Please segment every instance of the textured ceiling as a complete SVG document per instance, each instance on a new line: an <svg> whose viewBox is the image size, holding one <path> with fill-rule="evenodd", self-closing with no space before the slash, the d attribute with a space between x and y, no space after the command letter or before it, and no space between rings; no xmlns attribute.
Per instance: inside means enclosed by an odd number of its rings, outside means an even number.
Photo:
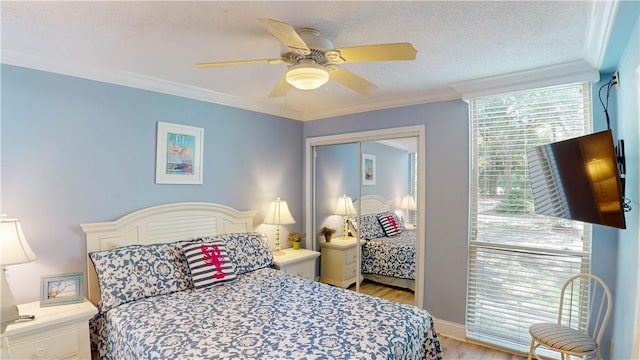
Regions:
<svg viewBox="0 0 640 360"><path fill-rule="evenodd" d="M597 70L600 50L606 40L601 37L601 12L594 9L599 2L577 1L502 1L498 2L424 1L403 2L357 1L222 2L216 1L188 2L14 2L2 1L2 63L22 66L178 95L300 120L315 119L351 113L459 98L461 93L479 91L502 81L506 87L520 82L519 75L534 77L542 70L548 74ZM282 44L256 22L256 18L270 18L290 23L294 28L311 27L317 29L337 47L400 42L411 42L418 51L416 61L352 63L341 66L377 85L378 89L363 97L333 81L314 91L290 90L286 97L271 99L267 95L286 70L286 64L265 64L203 69L195 68L197 62L276 58L284 51Z"/></svg>

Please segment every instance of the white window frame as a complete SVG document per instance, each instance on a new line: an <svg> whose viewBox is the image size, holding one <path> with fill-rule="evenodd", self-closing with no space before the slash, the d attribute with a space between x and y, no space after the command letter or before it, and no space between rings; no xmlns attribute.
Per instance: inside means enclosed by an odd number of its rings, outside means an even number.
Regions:
<svg viewBox="0 0 640 360"><path fill-rule="evenodd" d="M542 246L544 240L527 242L521 233L531 221L528 214L511 216L507 215L486 215L488 192L480 193L480 160L490 161L489 156L479 158L480 148L490 155L495 149L486 144L478 144L482 139L478 134L479 116L491 123L489 130L500 129L498 118L522 120L518 116L543 119L542 104L539 109L536 102L526 102L522 109L503 110L497 106L494 115L489 115L487 99L502 98L506 104L509 98L528 93L520 92L470 100L471 144L471 195L467 308L467 337L472 340L523 353L528 352L530 337L527 329L531 323L545 321L555 322L557 318L557 306L560 288L568 277L567 273L590 272L591 246L591 224L581 223L540 216L541 225L547 229L557 222L571 228L572 234L577 230L579 235L574 235L573 248L555 244L550 240ZM590 85L586 83L532 90L546 95L549 89L560 90L572 86L581 87L582 95L583 133L556 139L554 141L590 133L591 129L591 94ZM558 267L558 272L542 277L531 269L553 272L543 266ZM505 174L492 175L485 165L484 172L492 181ZM504 139L519 139L509 137L509 124L504 124ZM507 147L499 142L495 148L496 154ZM504 190L494 186L496 198ZM557 99L549 95L550 102ZM487 184L483 183L483 189L487 189ZM561 107L556 106L557 113Z"/></svg>

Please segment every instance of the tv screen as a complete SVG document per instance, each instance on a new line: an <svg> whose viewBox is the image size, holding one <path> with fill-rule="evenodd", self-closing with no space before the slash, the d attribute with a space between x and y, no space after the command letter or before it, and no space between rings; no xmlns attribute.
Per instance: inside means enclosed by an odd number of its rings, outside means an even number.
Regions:
<svg viewBox="0 0 640 360"><path fill-rule="evenodd" d="M617 159L611 130L604 131L549 144L530 148L527 151L528 166L536 213L608 226L622 229L626 228L623 203L623 196Z"/></svg>

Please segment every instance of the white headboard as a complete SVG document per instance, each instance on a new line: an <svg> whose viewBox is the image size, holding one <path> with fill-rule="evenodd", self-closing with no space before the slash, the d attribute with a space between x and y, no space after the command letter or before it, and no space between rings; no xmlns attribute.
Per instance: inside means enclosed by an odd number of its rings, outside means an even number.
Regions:
<svg viewBox="0 0 640 360"><path fill-rule="evenodd" d="M124 216L114 221L95 223L80 224L86 235L87 253L113 249L117 247L136 244L140 245L170 242L220 234L253 231L253 219L257 211L239 211L223 205L197 202L187 202L154 206L138 210ZM99 303L100 295L96 274L91 260L87 258L88 297L91 302L95 304Z"/></svg>
<svg viewBox="0 0 640 360"><path fill-rule="evenodd" d="M383 212L390 211L390 201L379 195L373 195L362 195L361 198L354 201L354 206L357 210L358 203L359 201L361 207L360 211L362 215L382 213Z"/></svg>

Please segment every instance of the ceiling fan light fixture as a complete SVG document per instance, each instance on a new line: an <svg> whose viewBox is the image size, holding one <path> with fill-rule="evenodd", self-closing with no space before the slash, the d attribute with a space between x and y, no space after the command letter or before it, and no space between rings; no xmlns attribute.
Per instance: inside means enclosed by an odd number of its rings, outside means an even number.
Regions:
<svg viewBox="0 0 640 360"><path fill-rule="evenodd" d="M286 82L300 90L313 90L322 86L328 82L329 78L329 72L322 66L315 64L298 64L300 65L291 66L286 74Z"/></svg>

